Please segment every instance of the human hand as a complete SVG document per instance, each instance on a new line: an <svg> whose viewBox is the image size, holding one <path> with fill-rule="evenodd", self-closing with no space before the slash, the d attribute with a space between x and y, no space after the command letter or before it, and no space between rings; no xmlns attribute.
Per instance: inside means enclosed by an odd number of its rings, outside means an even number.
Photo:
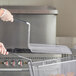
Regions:
<svg viewBox="0 0 76 76"><path fill-rule="evenodd" d="M6 9L1 8L0 11L0 17L2 21L9 21L13 22L14 20L13 15L10 13L11 12Z"/></svg>
<svg viewBox="0 0 76 76"><path fill-rule="evenodd" d="M8 53L6 49L3 44L3 43L0 42L0 54L7 55L9 54L9 51Z"/></svg>

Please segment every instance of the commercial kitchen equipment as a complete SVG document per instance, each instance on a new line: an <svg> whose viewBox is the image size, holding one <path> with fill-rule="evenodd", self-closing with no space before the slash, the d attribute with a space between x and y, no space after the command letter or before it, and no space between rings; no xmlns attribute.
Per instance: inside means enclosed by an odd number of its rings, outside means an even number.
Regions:
<svg viewBox="0 0 76 76"><path fill-rule="evenodd" d="M1 69L0 67L0 73L1 71L3 76L8 75L16 75L14 74L21 76L19 75L24 75L29 76L27 75L32 76L43 76L41 75L48 76L57 76L55 75L62 76L66 76L64 75L69 76L76 76L76 67L75 69L76 63L76 57L74 56L75 57L72 56L63 58L55 59L51 59L42 61L32 62L32 60L22 56L15 54L12 55L15 56L19 56L17 57L12 57L12 62L10 57L6 57L6 60L8 61L4 61L5 57L1 58L0 59L0 65ZM26 72L27 71L29 72Z"/></svg>
<svg viewBox="0 0 76 76"><path fill-rule="evenodd" d="M75 68L76 64L76 56L69 56L71 57L60 58L58 59L46 60L39 62L34 62L32 63L33 73L31 70L32 70L30 67L30 69L31 76L76 76L76 66ZM30 66L30 62L29 65Z"/></svg>
<svg viewBox="0 0 76 76"><path fill-rule="evenodd" d="M51 59L58 58L62 57L62 52L59 53L61 54L55 54L56 52L54 51L52 55L50 51L49 55L48 53L42 53L32 50L32 53L29 48L25 49L25 44L29 41L27 40L26 42L26 40L28 36L25 36L25 34L26 34L28 30L27 28L28 28L24 23L20 22L15 25L12 26L12 23L7 22L7 23L0 22L0 39L5 45L8 51L12 53L7 56L2 56L1 54L0 60L1 60L0 64L1 66L0 75L6 76L7 75L12 75L12 76L14 75L19 76L23 75L23 76L27 75L25 76L30 76L30 74L28 68L27 69L28 65L30 66L28 67L32 69L30 72L34 73L32 68L32 65L28 64L28 62L32 61L30 60L31 58L33 62L38 61L46 60L47 59ZM39 7L31 8L35 10L33 10L31 12L27 9L27 13L25 10L23 10L24 8L24 7L21 7L22 8L18 7L9 7L12 12L14 13L15 17L16 17L22 20L26 20L26 21L31 23L31 41L29 42L34 43L38 43L36 44L32 44L28 45L31 47L31 46L33 47L38 46L39 49L39 44L40 46L41 42L43 47L43 44L57 44L55 43L56 41L55 42L56 35L56 20L57 10L55 9L50 9L50 7L47 11L45 8L47 7L44 8L42 8L40 7L37 11L36 9ZM18 57L17 56L17 55L18 54L22 56ZM22 12L18 10L16 10L19 9L22 10L22 11ZM67 51L67 53L72 53L69 51ZM61 46L55 46L57 48ZM65 49L65 48L69 50L66 46L64 49ZM30 8L28 7L27 7L26 8ZM17 54L13 54L16 53L17 53ZM5 8L7 8L6 6ZM18 8L16 9L14 8ZM24 13L26 12L26 14ZM61 50L63 50L62 48Z"/></svg>
<svg viewBox="0 0 76 76"><path fill-rule="evenodd" d="M56 44L56 18L58 14L58 10L56 8L49 6L2 6L0 7L5 8L11 11L17 18L28 21L29 23L30 21L31 27L31 31L30 42L32 43L47 44L53 44L51 45ZM2 30L1 32L3 32Z"/></svg>

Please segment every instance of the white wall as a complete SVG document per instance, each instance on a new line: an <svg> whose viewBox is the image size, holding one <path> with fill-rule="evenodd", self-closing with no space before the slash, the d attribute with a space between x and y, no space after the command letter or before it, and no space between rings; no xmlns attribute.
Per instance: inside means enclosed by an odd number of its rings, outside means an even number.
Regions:
<svg viewBox="0 0 76 76"><path fill-rule="evenodd" d="M54 6L59 10L59 14L57 18L57 36L64 36L65 38L65 36L69 37L72 36L76 36L76 0L53 0L53 6Z"/></svg>
<svg viewBox="0 0 76 76"><path fill-rule="evenodd" d="M50 5L51 4L52 6L53 2L52 0L0 0L0 5Z"/></svg>

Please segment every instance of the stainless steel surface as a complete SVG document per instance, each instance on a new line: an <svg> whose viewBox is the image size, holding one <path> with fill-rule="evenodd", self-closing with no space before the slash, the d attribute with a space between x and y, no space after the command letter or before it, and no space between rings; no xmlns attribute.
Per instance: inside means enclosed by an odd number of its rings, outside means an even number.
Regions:
<svg viewBox="0 0 76 76"><path fill-rule="evenodd" d="M14 72L11 71L9 72L0 72L0 76L30 76L30 74L26 71L19 72L21 71L18 72L16 71L17 72L13 71Z"/></svg>
<svg viewBox="0 0 76 76"><path fill-rule="evenodd" d="M3 42L6 48L28 48L28 44L30 40L29 38L31 37L29 37L30 35L29 36L30 32L29 28L30 30L30 25L27 24L27 23L15 20L14 21L13 23L7 22L8 23L0 21L0 41Z"/></svg>
<svg viewBox="0 0 76 76"><path fill-rule="evenodd" d="M16 64L19 60L22 60L26 62L27 62L29 57L30 60L31 58L33 62L38 61L40 61L50 59L59 58L62 56L59 54L44 54L30 53L18 53L14 54L16 53L14 53L12 55L12 53L7 56L0 55L0 76L7 76L5 75L11 76L9 75L14 76L12 75L17 76L30 76L30 73L28 68L32 68L31 67L31 64L30 67L28 67L28 64L26 63L22 65L24 66L19 66L17 63L16 66L12 66L10 63L12 60L15 60ZM9 63L9 66L4 65L6 64L1 64L1 62L5 62L7 60ZM25 58L26 56L27 58ZM18 54L18 55L17 56L17 54Z"/></svg>
<svg viewBox="0 0 76 76"><path fill-rule="evenodd" d="M27 21L30 22L31 26L31 34L30 32L31 36L30 35L31 38L30 42L32 43L36 43L47 44L56 44L56 16L54 15L17 15L18 18L19 16L19 18Z"/></svg>
<svg viewBox="0 0 76 76"><path fill-rule="evenodd" d="M56 44L56 15L25 15L26 20L30 22L31 26L31 31L30 35L32 36L30 36L31 38L30 42L33 43L47 44ZM22 17L23 17L23 16L22 15Z"/></svg>
<svg viewBox="0 0 76 76"><path fill-rule="evenodd" d="M28 45L24 47L30 48L29 47L30 41L30 36L31 24L28 22L27 21L16 18L14 18L14 21L17 21L23 23L21 22L26 23L24 24L28 27L27 29L29 30L26 30L27 34L26 33L27 41L26 39L27 43L24 45ZM27 24L28 25L26 25L26 24ZM28 32L27 33L27 31L28 31ZM27 36L28 36L28 37L27 38Z"/></svg>
<svg viewBox="0 0 76 76"><path fill-rule="evenodd" d="M52 59L61 58L63 56L60 54L52 54L48 53L50 54L44 53L46 54L41 53L43 54L39 53L16 53L22 56L27 58L32 59L33 62L38 61L47 60L48 59ZM0 54L0 58L4 58L3 61L6 57L10 57L12 60L12 57L16 57L18 56L14 55L12 53L7 56L1 55Z"/></svg>
<svg viewBox="0 0 76 76"><path fill-rule="evenodd" d="M7 75L10 76L10 75L13 76L14 75L19 76L23 75L22 76L28 75L26 76L30 76L29 72L28 63L29 62L31 61L29 61L30 59L24 57L16 54L14 53L15 54L10 54L7 56L2 56L1 54L0 61L0 75L3 76ZM12 63L11 63L14 59L15 63L15 66L12 66ZM21 66L17 63L20 61L22 61L22 66ZM8 65L5 64L6 61L8 61Z"/></svg>
<svg viewBox="0 0 76 76"><path fill-rule="evenodd" d="M0 68L0 73L1 71L4 72L2 71L6 72L4 71L8 72L11 71L9 72L14 71L14 72L21 71L19 72L23 71L26 71L30 69L26 68Z"/></svg>
<svg viewBox="0 0 76 76"><path fill-rule="evenodd" d="M56 8L49 6L0 6L0 7L5 8L9 10L13 13L20 14L45 14L48 15L46 14L53 15L57 15L58 14L58 10L56 10Z"/></svg>
<svg viewBox="0 0 76 76"><path fill-rule="evenodd" d="M30 42L33 43L49 44L56 44L56 16L54 15L15 15L16 17L26 21L30 22L31 26L31 31L30 35L31 34L30 38ZM6 22L8 23L0 21L0 41L3 42L6 48L25 48L28 46L26 45L28 42L28 38L27 33L28 27L25 23L21 22L13 22L15 23Z"/></svg>
<svg viewBox="0 0 76 76"><path fill-rule="evenodd" d="M32 52L37 53L45 53L58 54L72 54L71 50L69 50L71 49L66 46L62 45L54 45L42 44L30 44L30 46L29 46Z"/></svg>
<svg viewBox="0 0 76 76"><path fill-rule="evenodd" d="M41 43L42 44L43 43L43 44L57 44L55 43L56 41L55 40L56 40L56 15L55 15L56 13L54 13L52 12L51 15L45 15L45 14L50 14L50 13L46 13L46 12L43 13L42 10L40 10L41 12L40 13L36 11L34 12L33 12L33 14L32 14L32 12L30 13L30 15L26 15L26 14L21 14L21 11L19 15L17 14L17 15L15 15L18 18L22 19L22 20L25 20L31 23L30 24L31 24L31 36L30 36L30 39L31 41L30 41L31 43ZM7 23L6 22L0 22L0 41L3 42L6 48L27 48L28 46L26 45L28 43L28 34L27 33L28 31L27 29L28 29L28 26L25 25L25 23L22 23L22 22L14 22L14 23L7 22ZM22 69L20 69L21 68L21 66L18 66L18 65L14 66L14 67L10 65L10 66L1 65L1 67L2 67L1 70L4 70L2 69L4 67L5 71L4 72L0 72L0 74L1 76L6 76L7 74L9 76L11 75L11 76L25 76L26 75L26 76L30 76L29 72L27 71L25 72L26 71L18 72L18 71L21 71ZM61 57L61 54L40 54L40 53L37 54L37 53L17 53L25 57L29 58L29 59L32 59L32 61L41 61L41 60L46 60L46 59L53 59L53 58L58 58L58 57ZM8 59L8 57L10 58L12 58L12 57L17 57L11 54L8 55L8 56L3 56L1 55L1 57L3 57L4 59L1 60L6 61ZM15 71L12 72L5 72L6 70L5 68L7 68L8 71L10 70L11 71L11 69L8 68L10 68L13 67L13 70L16 70L17 69L17 71L15 72ZM25 70L27 69L28 70L27 68L27 63L26 66L23 66L23 69L24 69L24 67L26 67L26 69ZM11 60L14 60L12 59L10 60L10 61L8 60L9 62L11 62ZM19 11L18 12L16 11L16 13L18 13ZM43 15L40 15L42 13ZM24 13L26 12L24 11ZM37 13L35 14L35 12ZM16 62L17 62L18 60ZM36 9L36 8L35 8ZM15 11L15 10L14 11ZM48 11L47 12L48 12ZM22 13L23 13L23 12ZM29 13L28 14L29 14ZM34 15L33 14L34 14ZM7 59L6 58L7 58ZM18 67L18 68L17 68ZM18 70L19 69L19 70Z"/></svg>

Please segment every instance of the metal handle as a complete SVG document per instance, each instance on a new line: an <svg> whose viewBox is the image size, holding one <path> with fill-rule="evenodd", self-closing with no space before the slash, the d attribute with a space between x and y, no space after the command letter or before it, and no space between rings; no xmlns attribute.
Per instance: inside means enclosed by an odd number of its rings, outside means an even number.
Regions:
<svg viewBox="0 0 76 76"><path fill-rule="evenodd" d="M29 22L18 18L14 18L15 21L17 21L21 22L19 21L23 22L28 25L28 46L29 48L30 38L30 28L31 26Z"/></svg>

